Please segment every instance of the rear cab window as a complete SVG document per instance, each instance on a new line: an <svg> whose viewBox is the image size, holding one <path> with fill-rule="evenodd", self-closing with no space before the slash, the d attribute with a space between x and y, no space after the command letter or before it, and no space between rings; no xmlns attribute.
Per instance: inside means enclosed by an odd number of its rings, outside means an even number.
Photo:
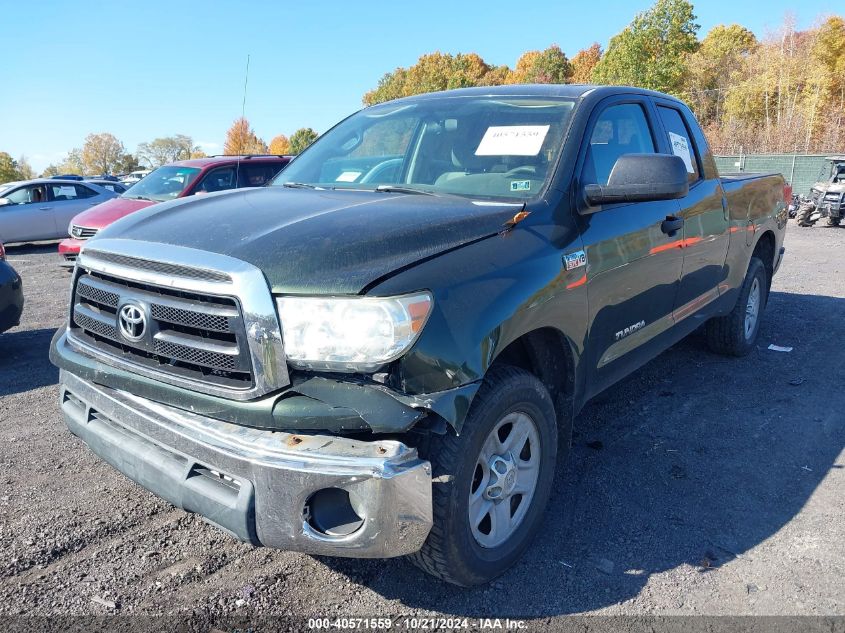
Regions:
<svg viewBox="0 0 845 633"><path fill-rule="evenodd" d="M688 174L688 179L691 184L699 180L701 176L701 172L697 149L691 134L679 110L659 103L657 110L667 135L667 141L673 154L682 158L686 166Z"/></svg>

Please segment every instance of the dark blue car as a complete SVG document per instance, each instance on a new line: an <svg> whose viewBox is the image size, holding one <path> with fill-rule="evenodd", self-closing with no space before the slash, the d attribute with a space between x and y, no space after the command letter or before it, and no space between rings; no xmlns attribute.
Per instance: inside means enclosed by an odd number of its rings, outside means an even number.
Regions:
<svg viewBox="0 0 845 633"><path fill-rule="evenodd" d="M19 324L23 309L24 301L21 278L6 260L4 246L0 242L0 333L5 331Z"/></svg>

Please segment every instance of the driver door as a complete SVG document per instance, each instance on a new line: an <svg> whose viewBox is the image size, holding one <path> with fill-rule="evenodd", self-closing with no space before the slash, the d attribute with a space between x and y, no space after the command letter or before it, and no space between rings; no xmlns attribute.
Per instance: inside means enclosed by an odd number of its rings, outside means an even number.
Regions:
<svg viewBox="0 0 845 633"><path fill-rule="evenodd" d="M42 183L21 186L6 193L2 197L9 200L9 204L0 207L0 240L7 243L55 238L56 228L53 208L47 199L47 187Z"/></svg>
<svg viewBox="0 0 845 633"><path fill-rule="evenodd" d="M607 204L599 208L586 207L583 201L579 216L589 279L588 291L591 327L589 332L590 366L594 374L589 382L591 395L597 393L648 360L660 350L660 337L674 325L673 311L683 267L682 229L672 234L664 232L666 217L675 217L680 208L677 200ZM598 106L592 116L585 137L587 141L581 151L579 192L588 184L606 184L617 159L626 153L658 153L661 147L656 132L656 114L647 99L634 96L608 99Z"/></svg>

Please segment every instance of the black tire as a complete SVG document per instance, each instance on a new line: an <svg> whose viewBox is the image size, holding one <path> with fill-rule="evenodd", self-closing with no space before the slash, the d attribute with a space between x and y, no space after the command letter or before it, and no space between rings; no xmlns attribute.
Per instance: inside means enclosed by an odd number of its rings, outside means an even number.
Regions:
<svg viewBox="0 0 845 633"><path fill-rule="evenodd" d="M795 218L798 225L804 227L811 227L815 222L815 220L811 221L810 218L816 208L811 204L801 204L798 209Z"/></svg>
<svg viewBox="0 0 845 633"><path fill-rule="evenodd" d="M827 226L836 227L840 225L841 219L840 217L832 217L828 216L826 219L826 224Z"/></svg>
<svg viewBox="0 0 845 633"><path fill-rule="evenodd" d="M747 355L754 347L762 318L762 313L767 301L768 288L767 273L763 263L757 256L752 256L749 267L739 293L736 304L731 312L726 316L711 318L706 325L706 337L709 348L716 353L741 357ZM756 320L750 333L746 333L746 312L749 298L756 279L759 290L759 302Z"/></svg>
<svg viewBox="0 0 845 633"><path fill-rule="evenodd" d="M412 561L423 570L445 581L462 586L471 586L486 583L505 572L522 556L540 527L551 490L555 470L557 447L557 425L552 399L541 381L527 371L509 366L491 368L474 400L460 435L433 436L428 457L432 463L433 485L433 527L422 549L411 556ZM473 535L469 517L469 498L478 459L485 441L499 422L512 411L526 413L531 418L538 433L540 449L539 470L533 496L522 520L507 539L497 547L482 547Z"/></svg>

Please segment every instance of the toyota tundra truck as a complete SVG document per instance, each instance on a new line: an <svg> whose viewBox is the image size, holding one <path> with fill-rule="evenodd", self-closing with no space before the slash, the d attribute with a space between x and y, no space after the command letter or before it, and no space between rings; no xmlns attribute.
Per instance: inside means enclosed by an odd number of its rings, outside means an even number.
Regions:
<svg viewBox="0 0 845 633"><path fill-rule="evenodd" d="M561 85L468 88L410 97L366 108L338 123L291 163L268 187L209 194L156 205L115 222L86 244L74 267L68 324L53 339L50 358L61 370L60 406L68 427L104 460L155 494L250 544L321 555L378 558L406 555L436 577L463 586L485 583L515 564L541 526L556 467L567 457L574 418L587 401L700 327L712 352L741 357L754 348L773 276L782 261L787 208L781 175L719 176L708 143L689 108L674 97L634 88Z"/></svg>

